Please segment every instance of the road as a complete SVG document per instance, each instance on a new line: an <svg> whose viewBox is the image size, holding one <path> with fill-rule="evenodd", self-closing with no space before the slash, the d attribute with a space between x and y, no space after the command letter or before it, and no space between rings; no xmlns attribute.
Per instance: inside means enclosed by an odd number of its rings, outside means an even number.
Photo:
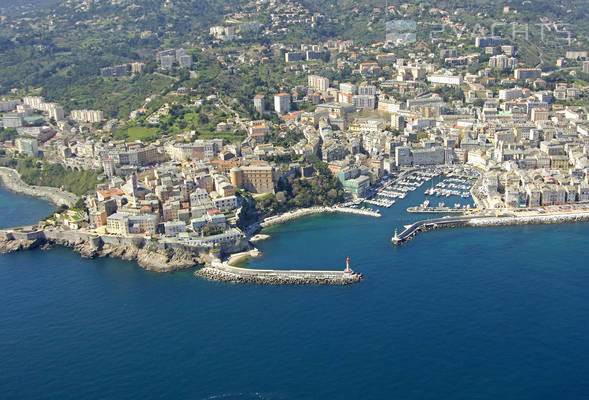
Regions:
<svg viewBox="0 0 589 400"><path fill-rule="evenodd" d="M23 181L16 170L4 167L0 167L0 180L7 189L13 192L30 196L42 198L58 206L63 204L72 207L77 201L78 197L74 194L51 187L43 186L30 186Z"/></svg>

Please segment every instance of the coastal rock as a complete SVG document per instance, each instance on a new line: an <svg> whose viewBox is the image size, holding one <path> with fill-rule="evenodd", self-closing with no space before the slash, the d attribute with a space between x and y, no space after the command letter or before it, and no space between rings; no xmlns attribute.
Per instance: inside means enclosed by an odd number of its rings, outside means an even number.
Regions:
<svg viewBox="0 0 589 400"><path fill-rule="evenodd" d="M259 241L261 241L266 240L271 238L271 236L267 234L257 234L250 239L250 242L255 243Z"/></svg>
<svg viewBox="0 0 589 400"><path fill-rule="evenodd" d="M84 242L80 242L82 243L79 243L74 246L74 250L79 253L84 258L95 258L98 254L98 249L90 244L91 243Z"/></svg>
<svg viewBox="0 0 589 400"><path fill-rule="evenodd" d="M148 270L160 272L165 272L188 268L192 267L198 263L197 257L193 254L181 250L161 251L154 251L146 249L140 249L137 254L137 261L140 266Z"/></svg>
<svg viewBox="0 0 589 400"><path fill-rule="evenodd" d="M38 247L43 243L39 240L4 240L0 242L0 253L10 253L23 250L29 250Z"/></svg>

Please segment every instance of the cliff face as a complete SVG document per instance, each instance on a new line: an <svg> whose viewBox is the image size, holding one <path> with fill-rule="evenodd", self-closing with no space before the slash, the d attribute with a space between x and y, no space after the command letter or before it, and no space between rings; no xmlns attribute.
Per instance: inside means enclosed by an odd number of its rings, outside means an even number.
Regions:
<svg viewBox="0 0 589 400"><path fill-rule="evenodd" d="M33 240L22 239L20 240L0 240L0 253L10 253L23 250L27 250L32 249L38 247L43 244L43 241L37 239Z"/></svg>
<svg viewBox="0 0 589 400"><path fill-rule="evenodd" d="M202 255L197 252L191 252L180 249L165 249L140 247L133 244L105 244L99 238L85 239L81 238L69 239L53 234L48 237L32 239L18 238L12 238L5 236L0 236L0 253L7 253L40 247L49 249L51 245L58 245L71 248L85 258L106 257L118 258L130 261L136 261L142 268L158 272L167 272L192 267L202 262Z"/></svg>

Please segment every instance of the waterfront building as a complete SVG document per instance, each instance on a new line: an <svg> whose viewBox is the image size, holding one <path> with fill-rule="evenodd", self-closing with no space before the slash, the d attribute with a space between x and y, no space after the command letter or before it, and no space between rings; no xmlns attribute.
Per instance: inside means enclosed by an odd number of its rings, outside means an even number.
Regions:
<svg viewBox="0 0 589 400"><path fill-rule="evenodd" d="M107 217L107 232L109 233L122 235L135 234L155 234L157 227L157 216L152 214L140 215L132 215L128 213L118 212Z"/></svg>
<svg viewBox="0 0 589 400"><path fill-rule="evenodd" d="M358 197L362 197L366 194L369 189L370 185L370 178L362 174L360 177L348 179L343 182L343 188Z"/></svg>

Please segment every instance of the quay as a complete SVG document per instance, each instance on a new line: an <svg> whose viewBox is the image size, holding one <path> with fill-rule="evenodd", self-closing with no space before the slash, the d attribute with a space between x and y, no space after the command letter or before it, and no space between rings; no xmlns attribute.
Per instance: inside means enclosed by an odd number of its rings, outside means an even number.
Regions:
<svg viewBox="0 0 589 400"><path fill-rule="evenodd" d="M443 214L451 213L462 214L468 211L471 211L471 209L463 208L439 207L428 207L414 206L407 208L407 212L412 213L445 213Z"/></svg>
<svg viewBox="0 0 589 400"><path fill-rule="evenodd" d="M339 207L336 206L332 207L313 207L301 209L295 211L287 212L283 214L266 218L263 222L260 223L260 227L264 228L272 225L279 224L293 220L302 217L315 214L328 213L341 213L375 217L381 217L380 213L372 210L347 207Z"/></svg>
<svg viewBox="0 0 589 400"><path fill-rule="evenodd" d="M287 270L265 269L254 269L235 267L219 260L214 260L208 265L196 271L195 275L214 280L223 282L240 283L249 283L269 285L346 285L359 282L363 278L362 274L356 273L349 268L349 258L346 269L341 271L333 270Z"/></svg>
<svg viewBox="0 0 589 400"><path fill-rule="evenodd" d="M517 213L513 212L496 215L456 216L451 216L422 220L406 226L400 233L395 232L391 240L392 244L399 245L404 243L415 237L418 233L446 227L460 227L469 226L473 227L496 226L518 225L535 224L551 224L575 222L585 222L589 221L589 209L582 209L565 212L557 211L548 212L544 211L528 211Z"/></svg>

